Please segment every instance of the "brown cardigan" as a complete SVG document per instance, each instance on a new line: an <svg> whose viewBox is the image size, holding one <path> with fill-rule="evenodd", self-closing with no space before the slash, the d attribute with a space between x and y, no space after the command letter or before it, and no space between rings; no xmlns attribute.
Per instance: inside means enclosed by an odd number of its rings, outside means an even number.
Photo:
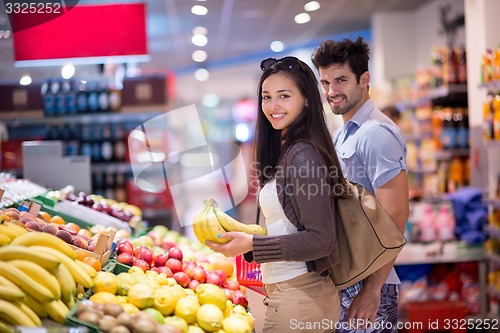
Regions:
<svg viewBox="0 0 500 333"><path fill-rule="evenodd" d="M290 235L271 236L253 235L253 251L244 256L248 260L254 260L259 263L282 261L305 261L309 271L320 273L330 268L339 261L339 254L336 236L336 228L331 203L329 186L326 178L327 170L319 151L309 143L299 142L290 147L288 151L278 163L275 176L277 193L285 214L292 224L300 231Z"/></svg>

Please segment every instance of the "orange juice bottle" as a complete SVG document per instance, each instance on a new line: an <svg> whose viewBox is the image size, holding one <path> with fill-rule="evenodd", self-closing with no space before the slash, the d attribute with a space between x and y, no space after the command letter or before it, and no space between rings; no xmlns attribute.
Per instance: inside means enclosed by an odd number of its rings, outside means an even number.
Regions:
<svg viewBox="0 0 500 333"><path fill-rule="evenodd" d="M493 137L493 117L492 113L493 103L493 96L489 93L486 99L483 104L483 136L485 140L491 140Z"/></svg>
<svg viewBox="0 0 500 333"><path fill-rule="evenodd" d="M495 140L499 140L500 142L500 95L498 94L497 93L493 102L494 111L493 112L493 139Z"/></svg>

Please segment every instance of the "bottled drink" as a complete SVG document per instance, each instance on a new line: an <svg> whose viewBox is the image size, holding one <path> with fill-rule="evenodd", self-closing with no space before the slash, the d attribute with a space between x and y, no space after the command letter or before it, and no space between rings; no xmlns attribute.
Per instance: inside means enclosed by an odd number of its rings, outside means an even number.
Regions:
<svg viewBox="0 0 500 333"><path fill-rule="evenodd" d="M435 240L436 238L436 233L434 227L435 226L434 219L435 219L433 210L431 206L427 204L424 208L424 210L420 224L420 240L423 242L431 242Z"/></svg>
<svg viewBox="0 0 500 333"><path fill-rule="evenodd" d="M91 137L92 144L92 153L91 157L93 162L101 162L102 160L101 143L102 145L102 129L100 125L98 124L94 124L92 128L92 139Z"/></svg>
<svg viewBox="0 0 500 333"><path fill-rule="evenodd" d="M435 221L438 233L439 240L444 241L449 241L455 239L454 231L455 227L455 219L448 206L446 205L441 205L439 212L436 217Z"/></svg>
<svg viewBox="0 0 500 333"><path fill-rule="evenodd" d="M56 116L60 116L65 115L66 111L65 101L65 97L62 86L63 82L62 80L58 80L58 81L53 82L51 88L52 92L54 95L54 115Z"/></svg>
<svg viewBox="0 0 500 333"><path fill-rule="evenodd" d="M54 94L53 94L51 89L52 83L52 79L48 78L44 83L41 88L41 93L43 100L44 110L44 114L46 117L50 117L54 116Z"/></svg>
<svg viewBox="0 0 500 333"><path fill-rule="evenodd" d="M122 125L118 124L116 124L113 128L113 134L112 134L114 146L113 150L114 152L114 160L118 162L122 162L125 161L126 157L126 151L125 134Z"/></svg>
<svg viewBox="0 0 500 333"><path fill-rule="evenodd" d="M97 89L97 85L94 83L89 83L88 85L87 83L88 90L88 94L87 107L89 112L94 113L98 111L99 109L99 95Z"/></svg>
<svg viewBox="0 0 500 333"><path fill-rule="evenodd" d="M92 144L91 139L92 135L91 133L92 129L91 129L90 125L87 124L82 126L81 139L80 151L80 155L87 156L91 158L92 156Z"/></svg>
<svg viewBox="0 0 500 333"><path fill-rule="evenodd" d="M103 162L109 162L113 160L114 154L113 152L114 146L112 142L112 133L110 128L109 125L105 125L102 131L101 153L102 158Z"/></svg>
<svg viewBox="0 0 500 333"><path fill-rule="evenodd" d="M454 157L451 161L449 167L449 178L448 191L452 192L461 187L463 187L464 183L464 163L463 163L461 158L459 157Z"/></svg>
<svg viewBox="0 0 500 333"><path fill-rule="evenodd" d="M124 202L128 200L127 199L125 187L125 175L122 173L117 173L116 175L114 199L120 202Z"/></svg>
<svg viewBox="0 0 500 333"><path fill-rule="evenodd" d="M114 199L115 191L115 182L113 173L109 172L105 174L105 179L104 184L105 182L104 189L104 197L110 199Z"/></svg>
<svg viewBox="0 0 500 333"><path fill-rule="evenodd" d="M109 93L109 97L110 111L115 112L120 110L122 101L121 100L121 91L115 88L112 88Z"/></svg>
<svg viewBox="0 0 500 333"><path fill-rule="evenodd" d="M88 97L86 83L83 81L79 81L77 84L77 88L76 103L77 113L82 114L88 112Z"/></svg>
<svg viewBox="0 0 500 333"><path fill-rule="evenodd" d="M461 45L459 49L458 47L457 54L457 79L458 83L465 83L467 82L467 78L466 57L466 53L465 46Z"/></svg>
<svg viewBox="0 0 500 333"><path fill-rule="evenodd" d="M469 146L469 132L468 113L467 108L457 108L460 118L457 125L457 147L460 148L468 148Z"/></svg>
<svg viewBox="0 0 500 333"><path fill-rule="evenodd" d="M63 82L63 91L65 96L66 114L71 115L73 115L77 113L77 90L76 81L74 80L67 81L69 80Z"/></svg>
<svg viewBox="0 0 500 333"><path fill-rule="evenodd" d="M493 133L492 138L495 140L500 140L500 96L498 93L495 97L493 104L494 107L492 119L493 126L492 131Z"/></svg>
<svg viewBox="0 0 500 333"><path fill-rule="evenodd" d="M457 83L457 55L454 47L450 45L448 49L448 84L453 84Z"/></svg>
<svg viewBox="0 0 500 333"><path fill-rule="evenodd" d="M488 95L486 99L483 104L483 136L485 140L491 140L493 137L493 116L492 112L493 106L493 95L489 94Z"/></svg>
<svg viewBox="0 0 500 333"><path fill-rule="evenodd" d="M101 112L105 112L109 111L109 95L107 87L108 86L104 83L100 83L98 87L98 111Z"/></svg>
<svg viewBox="0 0 500 333"><path fill-rule="evenodd" d="M104 195L104 176L102 172L94 172L92 175L93 188L93 192L97 195Z"/></svg>

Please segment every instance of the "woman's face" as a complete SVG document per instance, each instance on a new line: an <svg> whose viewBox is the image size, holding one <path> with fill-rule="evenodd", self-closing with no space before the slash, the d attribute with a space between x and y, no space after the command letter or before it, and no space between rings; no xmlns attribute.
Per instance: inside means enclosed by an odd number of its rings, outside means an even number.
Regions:
<svg viewBox="0 0 500 333"><path fill-rule="evenodd" d="M287 129L297 118L303 112L306 100L293 80L288 77L284 74L282 72L270 75L262 84L262 111L275 130L282 130L284 134Z"/></svg>

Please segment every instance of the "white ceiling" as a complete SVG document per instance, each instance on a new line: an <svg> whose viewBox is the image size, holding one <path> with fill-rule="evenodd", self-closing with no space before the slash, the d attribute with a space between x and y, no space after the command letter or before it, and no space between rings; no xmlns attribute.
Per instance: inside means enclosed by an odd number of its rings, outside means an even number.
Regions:
<svg viewBox="0 0 500 333"><path fill-rule="evenodd" d="M217 93L224 99L232 100L246 96L255 96L256 82L260 74L258 66L262 58L294 53L305 60L309 59L311 50L321 39L332 38L345 34L370 29L370 16L376 11L406 11L418 8L431 0L318 0L322 9L310 13L311 21L302 25L295 24L293 19L295 15L304 11L304 4L309 0L143 0L147 5L147 14L148 46L152 61L138 65L144 73L164 72L168 70L176 72L178 102L183 105L200 102L201 97L207 93ZM18 80L23 74L28 73L36 80L42 80L48 76L56 75L60 68L14 68L12 58L12 40L0 39L0 80ZM208 43L203 49L209 54L205 65L211 72L210 80L203 82L195 81L193 71L201 65L191 59L192 52L198 48L191 43L192 29L200 25L208 29ZM273 40L281 40L288 48L280 54L273 54L268 47ZM198 16L191 14L191 7L196 4L205 5L208 9L208 16ZM91 74L96 71L96 66L77 66L77 75ZM80 0L79 4L132 2L126 0L114 1ZM9 24L2 3L0 3L0 26Z"/></svg>

